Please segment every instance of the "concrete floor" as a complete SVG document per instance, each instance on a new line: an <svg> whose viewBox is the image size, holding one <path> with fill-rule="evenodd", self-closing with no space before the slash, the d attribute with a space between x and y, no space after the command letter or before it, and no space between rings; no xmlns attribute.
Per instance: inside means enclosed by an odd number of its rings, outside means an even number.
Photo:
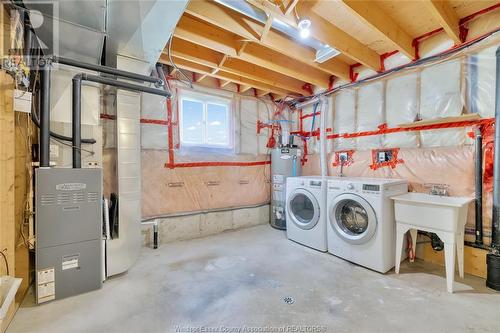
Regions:
<svg viewBox="0 0 500 333"><path fill-rule="evenodd" d="M319 330L309 332L500 332L500 293L495 293L484 287L484 280L470 276L458 280L456 287L459 291L454 294L447 294L443 268L425 263L403 264L400 276L392 271L384 275L356 266L336 257L309 249L287 240L284 233L263 225L199 239L168 244L157 250L144 249L138 262L128 273L107 281L101 290L39 306L32 306L32 295L18 312L7 333L26 332L176 332L201 331L200 327L221 329L216 331L230 331L234 328L267 326L268 330L256 330L260 332L268 332L281 326L302 325L302 329L317 325ZM288 304L283 300L287 297L293 298L294 304ZM294 332L292 328L284 331Z"/></svg>

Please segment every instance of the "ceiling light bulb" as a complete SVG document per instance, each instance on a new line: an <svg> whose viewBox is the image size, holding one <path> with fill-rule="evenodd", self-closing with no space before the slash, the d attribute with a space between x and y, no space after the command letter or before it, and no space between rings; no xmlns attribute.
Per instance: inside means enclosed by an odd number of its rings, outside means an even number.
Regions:
<svg viewBox="0 0 500 333"><path fill-rule="evenodd" d="M300 34L301 38L305 39L305 38L309 37L310 33L311 21L307 18L301 18L298 23L298 27Z"/></svg>
<svg viewBox="0 0 500 333"><path fill-rule="evenodd" d="M310 30L306 28L307 29L301 29L300 32L300 37L304 39L308 38L310 34Z"/></svg>

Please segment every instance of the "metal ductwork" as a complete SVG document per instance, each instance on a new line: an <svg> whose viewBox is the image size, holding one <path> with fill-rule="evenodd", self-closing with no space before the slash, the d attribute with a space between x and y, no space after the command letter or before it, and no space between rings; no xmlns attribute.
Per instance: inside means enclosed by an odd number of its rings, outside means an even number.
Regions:
<svg viewBox="0 0 500 333"><path fill-rule="evenodd" d="M153 69L175 28L187 5L188 0L178 0L174 1L154 0L55 0L50 3L43 0L34 0L26 3L33 28L39 40L39 44L46 47L45 55L50 56L54 55L91 64L101 64L104 50L106 66L116 67L117 55L128 57L148 63L149 72L140 74L149 74Z"/></svg>
<svg viewBox="0 0 500 333"><path fill-rule="evenodd" d="M128 57L148 63L147 73L140 74L150 74L155 68L156 63L159 59L163 50L174 30L187 5L188 0L165 1L163 0L132 0L128 1L118 0L108 0L107 21L106 56L106 66L117 67L117 55Z"/></svg>
<svg viewBox="0 0 500 333"><path fill-rule="evenodd" d="M80 61L96 64L100 64L106 32L106 0L88 0L84 1L72 0L56 0L49 2L42 0L38 0L26 2L26 6L30 11L30 19L34 30L42 48L47 48L45 55L58 55Z"/></svg>
<svg viewBox="0 0 500 333"><path fill-rule="evenodd" d="M340 52L332 47L316 39L311 37L307 38L301 38L300 33L298 29L274 17L271 27L284 34L301 44L316 50L316 57L317 59L321 58L323 54L328 53L332 54L334 56L340 54ZM230 0L213 0L216 2L224 6L240 13L264 24L265 24L268 18L267 14L262 10L253 6L246 1Z"/></svg>

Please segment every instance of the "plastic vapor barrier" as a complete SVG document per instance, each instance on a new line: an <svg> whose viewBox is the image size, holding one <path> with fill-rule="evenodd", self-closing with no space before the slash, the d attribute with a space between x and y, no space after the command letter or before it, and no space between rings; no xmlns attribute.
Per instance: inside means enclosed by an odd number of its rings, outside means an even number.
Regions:
<svg viewBox="0 0 500 333"><path fill-rule="evenodd" d="M479 128L483 135L484 169L483 217L485 243L489 243L491 220L492 128L494 112L495 76L496 71L495 52L500 42L500 36L497 31L479 41L454 52L449 52L426 61L360 82L336 88L327 95L334 100L332 131L327 133L328 140L334 142L333 150L329 150L329 175L339 175L340 167L335 161L335 151L352 150L352 161L343 168L344 175L354 177L404 178L410 182L410 189L419 192L429 192L433 184L441 184L447 188L449 195L474 197L474 131ZM439 54L453 46L445 37L440 36L420 49L421 57ZM303 168L303 175L319 175L319 156L310 154ZM466 228L468 240L474 240L474 209L470 209ZM380 164L376 158L376 151L387 149L397 158ZM477 118L462 121L460 116L476 114ZM423 125L411 125L417 121L433 121ZM307 123L303 121L302 132L308 132ZM442 120L453 116L455 120ZM394 63L403 61L400 56Z"/></svg>

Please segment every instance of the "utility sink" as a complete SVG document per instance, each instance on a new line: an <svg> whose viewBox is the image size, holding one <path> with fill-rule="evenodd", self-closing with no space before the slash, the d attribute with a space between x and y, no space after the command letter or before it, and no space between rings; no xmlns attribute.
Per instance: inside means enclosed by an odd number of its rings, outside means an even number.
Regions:
<svg viewBox="0 0 500 333"><path fill-rule="evenodd" d="M432 195L423 193L408 193L392 197L394 201L396 228L396 266L395 270L397 274L399 273L403 242L406 232L409 231L412 239L411 249L414 251L416 245L417 231L420 230L435 233L439 236L444 243L447 287L447 292L453 292L455 265L455 252L458 256L459 277L464 277L464 262L463 258L464 236L464 231L469 203L474 199L466 197L452 197Z"/></svg>
<svg viewBox="0 0 500 333"><path fill-rule="evenodd" d="M474 199L467 197L453 197L432 195L424 193L409 193L401 195L395 196L391 198L395 201L395 218L397 221L445 231L456 231L458 226L462 229L465 224L467 216L468 204Z"/></svg>

